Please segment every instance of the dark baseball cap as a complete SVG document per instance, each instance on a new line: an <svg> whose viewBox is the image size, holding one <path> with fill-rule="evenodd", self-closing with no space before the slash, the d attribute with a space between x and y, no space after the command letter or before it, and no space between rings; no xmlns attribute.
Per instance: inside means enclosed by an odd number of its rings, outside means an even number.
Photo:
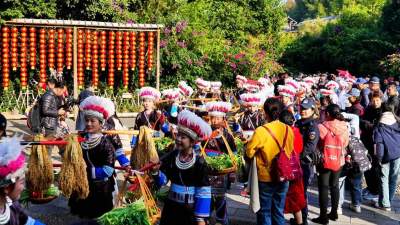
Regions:
<svg viewBox="0 0 400 225"><path fill-rule="evenodd" d="M315 103L313 99L311 98L305 98L301 103L301 107L302 109L306 109L315 108Z"/></svg>
<svg viewBox="0 0 400 225"><path fill-rule="evenodd" d="M379 84L380 83L380 79L377 77L375 76L371 78L369 82L372 83L378 83Z"/></svg>

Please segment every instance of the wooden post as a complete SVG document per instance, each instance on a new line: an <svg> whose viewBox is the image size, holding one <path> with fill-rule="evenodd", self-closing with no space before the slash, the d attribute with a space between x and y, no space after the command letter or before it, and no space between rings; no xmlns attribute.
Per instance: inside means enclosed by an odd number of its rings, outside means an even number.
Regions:
<svg viewBox="0 0 400 225"><path fill-rule="evenodd" d="M160 30L158 27L157 32L157 60L156 77L156 89L160 90Z"/></svg>
<svg viewBox="0 0 400 225"><path fill-rule="evenodd" d="M74 98L77 99L78 97L78 82L77 59L77 36L78 30L76 26L74 26L73 31L73 72L74 94Z"/></svg>

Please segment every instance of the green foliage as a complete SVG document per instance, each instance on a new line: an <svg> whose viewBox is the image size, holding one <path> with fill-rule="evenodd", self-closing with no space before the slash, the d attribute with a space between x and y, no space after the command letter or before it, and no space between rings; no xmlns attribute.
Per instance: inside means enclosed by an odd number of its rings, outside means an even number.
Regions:
<svg viewBox="0 0 400 225"><path fill-rule="evenodd" d="M184 80L193 81L195 77L202 77L213 80L223 80L227 85L233 84L235 75L240 74L257 78L268 73L275 73L281 70L280 65L276 62L284 51L284 44L291 38L282 38L281 30L286 20L286 15L281 0L243 0L239 1L203 0L190 1L186 0L59 0L19 0L13 1L7 0L0 4L3 10L0 14L1 18L8 19L19 17L67 19L80 20L91 20L113 22L155 23L167 25L161 35L162 41L161 58L162 72L161 85L166 86L176 85L178 80ZM239 59L234 58L239 54L245 54Z"/></svg>
<svg viewBox="0 0 400 225"><path fill-rule="evenodd" d="M4 0L0 2L0 8L2 9L0 12L0 17L2 21L9 20L15 18L24 18L22 17L31 18L56 18L56 0Z"/></svg>
<svg viewBox="0 0 400 225"><path fill-rule="evenodd" d="M399 77L400 71L400 54L396 53L398 54L393 54L389 55L384 59L380 61L380 66L382 69L388 76Z"/></svg>
<svg viewBox="0 0 400 225"><path fill-rule="evenodd" d="M304 23L299 30L299 38L288 46L287 50L280 61L286 65L293 71L318 72L328 71L333 72L339 68L349 69L353 74L383 74L382 67L379 66L381 60L387 55L395 51L397 47L392 41L391 37L385 32L382 29L381 15L384 1L378 0L343 1L343 6L347 6L340 11L338 19L322 22L318 20L311 20Z"/></svg>

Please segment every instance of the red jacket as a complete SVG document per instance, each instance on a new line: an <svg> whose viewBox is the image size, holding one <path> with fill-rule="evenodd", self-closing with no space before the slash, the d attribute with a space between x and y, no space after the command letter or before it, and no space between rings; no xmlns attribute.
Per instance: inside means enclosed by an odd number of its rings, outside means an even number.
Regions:
<svg viewBox="0 0 400 225"><path fill-rule="evenodd" d="M297 154L300 155L300 154L303 150L303 139L301 134L299 128L298 128L294 126L292 126L292 128L294 135L294 149Z"/></svg>

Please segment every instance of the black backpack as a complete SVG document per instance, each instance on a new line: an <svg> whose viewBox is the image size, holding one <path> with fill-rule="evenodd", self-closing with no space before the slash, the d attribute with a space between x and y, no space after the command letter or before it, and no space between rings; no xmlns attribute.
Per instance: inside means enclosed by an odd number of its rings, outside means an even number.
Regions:
<svg viewBox="0 0 400 225"><path fill-rule="evenodd" d="M372 166L371 162L371 158L369 157L367 148L364 145L359 138L352 136L350 136L350 138L348 148L348 153L350 154L351 158L351 166L354 172L358 173L359 172L364 172L370 170Z"/></svg>
<svg viewBox="0 0 400 225"><path fill-rule="evenodd" d="M33 133L40 133L41 131L41 118L40 107L40 103L41 97L39 97L34 103L31 109L29 110L27 118L27 125Z"/></svg>

